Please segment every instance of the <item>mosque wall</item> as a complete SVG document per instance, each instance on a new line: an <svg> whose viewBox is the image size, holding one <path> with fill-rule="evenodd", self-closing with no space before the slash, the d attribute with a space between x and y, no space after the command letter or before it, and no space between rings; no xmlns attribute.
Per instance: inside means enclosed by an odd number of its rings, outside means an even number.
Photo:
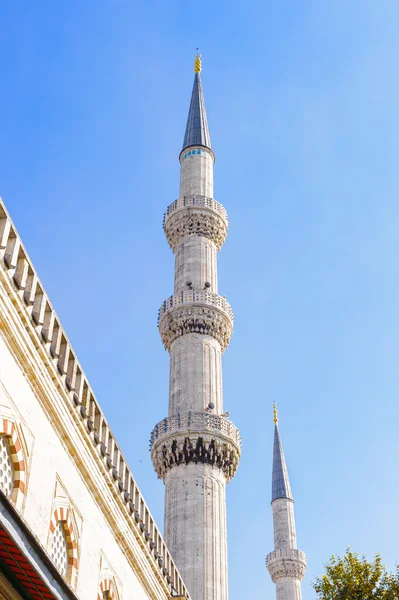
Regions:
<svg viewBox="0 0 399 600"><path fill-rule="evenodd" d="M79 597L85 600L106 598L144 600L167 600L172 594L189 597L169 552L87 381L3 204L0 199L0 486L64 578Z"/></svg>

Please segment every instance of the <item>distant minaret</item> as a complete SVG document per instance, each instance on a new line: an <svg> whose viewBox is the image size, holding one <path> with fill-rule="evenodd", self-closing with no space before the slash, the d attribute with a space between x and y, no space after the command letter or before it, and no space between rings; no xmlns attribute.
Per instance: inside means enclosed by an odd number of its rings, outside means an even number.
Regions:
<svg viewBox="0 0 399 600"><path fill-rule="evenodd" d="M283 449L278 426L278 419L276 405L274 405L274 446L272 480L272 503L274 534L274 551L268 554L266 561L266 565L272 579L276 586L276 600L302 600L301 583L304 576L307 563L305 553L297 549L294 510L294 502L289 480Z"/></svg>
<svg viewBox="0 0 399 600"><path fill-rule="evenodd" d="M233 329L233 312L225 297L218 295L217 255L227 235L228 220L225 208L213 199L213 175L214 155L211 144L200 75L201 67L200 55L196 55L194 68L195 76L183 145L180 155L180 196L167 208L164 218L164 231L175 258L174 294L164 302L159 311L159 329L164 346L170 354L169 415L154 428L151 438L151 455L155 470L165 484L165 540L193 600L228 600L226 510L225 487L236 472L241 450L240 433L223 411L222 354L229 344Z"/></svg>

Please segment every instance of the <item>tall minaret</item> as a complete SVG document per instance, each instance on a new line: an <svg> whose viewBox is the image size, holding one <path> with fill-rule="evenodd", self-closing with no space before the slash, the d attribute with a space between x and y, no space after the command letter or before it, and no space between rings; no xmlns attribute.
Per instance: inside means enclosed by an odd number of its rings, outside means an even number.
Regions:
<svg viewBox="0 0 399 600"><path fill-rule="evenodd" d="M301 583L304 576L307 563L305 553L297 549L294 510L294 502L289 480L283 449L278 426L278 419L276 405L274 405L274 445L272 479L272 503L274 534L274 551L268 554L266 561L266 565L272 579L276 586L276 600L302 600Z"/></svg>
<svg viewBox="0 0 399 600"><path fill-rule="evenodd" d="M241 442L239 432L223 411L222 366L222 353L228 346L233 329L233 312L225 297L218 295L217 255L227 235L228 220L225 208L213 199L213 167L215 158L211 145L200 75L201 67L200 56L196 54L194 83L182 151L180 155L180 196L167 208L164 218L164 231L175 258L174 294L164 302L159 311L159 329L164 346L170 353L169 415L155 427L151 436L151 455L155 470L165 484L165 540L193 600L228 600L226 510L225 487L236 472L240 455Z"/></svg>

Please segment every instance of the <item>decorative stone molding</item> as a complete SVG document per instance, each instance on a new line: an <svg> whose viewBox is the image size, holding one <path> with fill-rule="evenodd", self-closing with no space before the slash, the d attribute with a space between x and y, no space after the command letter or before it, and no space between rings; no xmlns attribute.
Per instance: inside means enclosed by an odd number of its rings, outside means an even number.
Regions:
<svg viewBox="0 0 399 600"><path fill-rule="evenodd" d="M116 586L114 580L109 578L103 578L99 586L99 592L96 600L103 600L105 592L108 592L108 596L109 600L118 600L119 596L116 590Z"/></svg>
<svg viewBox="0 0 399 600"><path fill-rule="evenodd" d="M296 549L287 549L283 550L277 550L268 554L266 558L266 565L270 575L274 583L281 578L289 577L299 579L301 582L304 577L307 565L307 561L305 553Z"/></svg>
<svg viewBox="0 0 399 600"><path fill-rule="evenodd" d="M213 241L219 251L226 238L229 224L227 213L223 206L211 198L197 195L190 197L184 197L177 200L170 205L165 213L163 225L165 234L171 249L175 252L177 246L181 240L188 236L193 235L205 237Z"/></svg>
<svg viewBox="0 0 399 600"><path fill-rule="evenodd" d="M229 420L223 417L206 413L190 413L184 414L179 414L165 419L156 425L151 435L150 441L152 462L159 478L164 478L168 470L176 466L189 464L189 462L211 464L222 470L228 483L232 478L237 470L241 451L241 439L239 431Z"/></svg>
<svg viewBox="0 0 399 600"><path fill-rule="evenodd" d="M58 506L53 512L50 523L50 531L53 535L58 522L62 522L65 531L68 551L68 567L67 580L74 586L76 582L78 565L78 550L76 529L73 525L73 520L71 508L66 506Z"/></svg>
<svg viewBox="0 0 399 600"><path fill-rule="evenodd" d="M169 350L174 340L187 333L200 333L210 335L220 343L222 352L227 348L233 331L234 315L231 307L225 298L203 291L185 291L167 299L159 309L158 324L161 337L165 349Z"/></svg>
<svg viewBox="0 0 399 600"><path fill-rule="evenodd" d="M2 418L0 421L0 434L8 438L12 465L13 469L13 489L11 497L17 508L21 509L24 496L26 492L26 463L22 446L15 423L8 419Z"/></svg>
<svg viewBox="0 0 399 600"><path fill-rule="evenodd" d="M237 445L241 449L242 442L239 430L230 420L222 416L203 412L190 412L186 413L179 413L170 417L166 417L156 425L151 434L150 443L152 448L156 442L165 438L172 434L181 430L185 432L193 432L202 433L207 432L212 433L216 433Z"/></svg>
<svg viewBox="0 0 399 600"><path fill-rule="evenodd" d="M194 195L194 196L179 198L169 205L164 215L164 226L167 221L173 214L181 209L188 207L202 207L213 210L215 212L219 213L228 225L228 217L226 209L218 202L212 198L200 195Z"/></svg>
<svg viewBox="0 0 399 600"><path fill-rule="evenodd" d="M102 550L101 552L100 559L100 569L98 591L97 600L103 600L107 597L107 600L119 600L122 595L122 585L121 581L117 576L111 565Z"/></svg>
<svg viewBox="0 0 399 600"><path fill-rule="evenodd" d="M170 297L163 303L159 310L158 317L158 325L164 314L174 308L174 307L188 304L205 305L215 306L223 311L233 323L234 318L234 314L232 309L226 298L210 292L205 291L185 290L180 293Z"/></svg>

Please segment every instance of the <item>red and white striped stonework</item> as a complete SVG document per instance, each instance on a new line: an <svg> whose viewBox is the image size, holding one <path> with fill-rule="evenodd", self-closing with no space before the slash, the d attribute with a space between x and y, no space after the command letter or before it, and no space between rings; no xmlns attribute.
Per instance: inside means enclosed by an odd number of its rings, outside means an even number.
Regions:
<svg viewBox="0 0 399 600"><path fill-rule="evenodd" d="M20 508L26 491L26 464L21 444L16 427L14 422L3 418L4 419L0 419L0 433L7 437L9 441L10 452L13 470L13 490L11 498L16 505Z"/></svg>
<svg viewBox="0 0 399 600"><path fill-rule="evenodd" d="M107 591L108 595L109 596L105 596L105 597L110 599L111 600L117 600L117 597L115 593L115 586L113 580L112 580L108 578L104 578L101 582L99 586L100 590L98 594L98 600L104 600L104 595Z"/></svg>
<svg viewBox="0 0 399 600"><path fill-rule="evenodd" d="M76 536L73 529L70 510L66 507L59 507L54 510L50 524L50 533L53 535L58 522L62 522L64 526L67 541L68 559L68 569L67 578L69 582L75 581L77 573L78 563L78 552Z"/></svg>

